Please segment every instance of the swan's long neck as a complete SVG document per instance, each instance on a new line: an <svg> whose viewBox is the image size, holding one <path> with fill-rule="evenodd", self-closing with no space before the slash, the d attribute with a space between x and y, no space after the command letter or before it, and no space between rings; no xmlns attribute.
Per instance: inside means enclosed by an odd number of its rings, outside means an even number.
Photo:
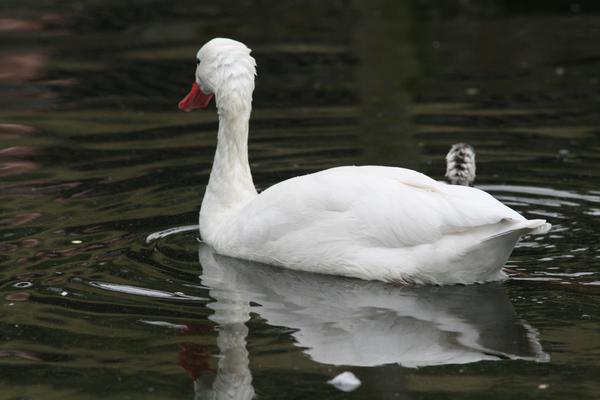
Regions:
<svg viewBox="0 0 600 400"><path fill-rule="evenodd" d="M220 115L217 147L208 185L207 191L217 196L220 202L229 207L242 200L250 194L255 195L256 193L251 174L248 157L248 139L250 110L232 116Z"/></svg>
<svg viewBox="0 0 600 400"><path fill-rule="evenodd" d="M217 93L217 105L219 112L219 125L217 146L208 185L203 200L200 215L200 229L202 237L206 239L229 216L240 208L257 195L253 182L248 159L248 143L249 121L251 109L251 92L244 91L238 92L234 91L220 96Z"/></svg>

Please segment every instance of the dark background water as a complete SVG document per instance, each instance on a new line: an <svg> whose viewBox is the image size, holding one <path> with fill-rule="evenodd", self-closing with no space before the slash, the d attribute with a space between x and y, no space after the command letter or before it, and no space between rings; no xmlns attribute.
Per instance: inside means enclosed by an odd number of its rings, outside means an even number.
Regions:
<svg viewBox="0 0 600 400"><path fill-rule="evenodd" d="M600 147L600 3L589 1L286 1L172 2L150 1L2 1L0 11L0 399L205 398L229 393L231 398L347 398L582 398L598 398L600 392L599 287ZM441 180L448 146L459 141L471 143L478 151L478 185L528 217L547 217L555 226L548 235L523 239L508 263L514 274L503 284L442 288L407 288L295 273L220 258L196 243L194 233L180 233L147 245L146 235L169 227L194 224L212 161L217 123L214 110L184 114L175 108L192 83L195 52L205 41L216 36L234 37L252 47L259 69L250 136L250 157L255 181L259 189L296 175L345 164L384 164L415 168ZM352 393L342 393L325 382L346 369L354 372L364 383Z"/></svg>

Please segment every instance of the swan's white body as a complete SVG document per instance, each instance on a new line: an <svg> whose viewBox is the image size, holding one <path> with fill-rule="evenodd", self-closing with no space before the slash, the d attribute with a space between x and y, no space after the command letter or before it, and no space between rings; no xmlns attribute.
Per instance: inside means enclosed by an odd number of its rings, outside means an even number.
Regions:
<svg viewBox="0 0 600 400"><path fill-rule="evenodd" d="M502 279L506 276L501 270L520 236L529 232L545 231L550 226L543 220L527 220L483 191L469 187L446 185L414 171L400 168L371 166L335 168L287 180L271 187L259 194L255 190L248 162L247 148L248 128L255 71L255 63L244 44L227 39L213 39L198 52L199 64L196 73L196 80L202 91L215 93L219 117L218 143L211 175L202 204L199 221L202 240L221 254L294 269L374 280L438 284L469 283Z"/></svg>

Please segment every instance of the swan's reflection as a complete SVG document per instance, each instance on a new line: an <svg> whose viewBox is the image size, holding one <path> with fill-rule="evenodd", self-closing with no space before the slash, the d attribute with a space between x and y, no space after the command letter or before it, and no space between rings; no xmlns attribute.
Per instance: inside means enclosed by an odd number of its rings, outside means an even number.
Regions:
<svg viewBox="0 0 600 400"><path fill-rule="evenodd" d="M516 315L502 285L496 284L437 287L398 287L377 282L370 282L292 271L225 257L214 253L208 246L201 245L199 251L203 284L211 288L210 294L216 301L210 306L216 311L212 318L220 326L218 343L221 354L218 375L223 377L220 385L230 391L226 398L250 398L253 393L245 343L246 328L244 322L249 319L250 301L261 306L251 308L271 325L288 327L297 330L292 335L308 356L316 362L333 365L372 366L395 363L407 367L470 363L482 360L518 359L546 361L549 356L542 351L535 331ZM245 395L230 397L234 392ZM217 390L218 377L212 389Z"/></svg>
<svg viewBox="0 0 600 400"><path fill-rule="evenodd" d="M248 332L245 322L250 318L250 305L246 295L232 290L225 286L214 285L209 293L216 301L207 306L215 311L209 318L218 324L218 330L217 343L220 353L217 370L217 374L211 385L202 377L194 381L195 399L218 399L249 400L254 397L254 390L252 384L252 377L249 367L248 352L246 348L246 339ZM201 245L200 254L200 261L203 262L203 254L208 254L213 257L212 252L205 246ZM215 264L211 267L202 267L206 272L211 271L219 273L220 264ZM206 273L203 273L203 283L205 280Z"/></svg>

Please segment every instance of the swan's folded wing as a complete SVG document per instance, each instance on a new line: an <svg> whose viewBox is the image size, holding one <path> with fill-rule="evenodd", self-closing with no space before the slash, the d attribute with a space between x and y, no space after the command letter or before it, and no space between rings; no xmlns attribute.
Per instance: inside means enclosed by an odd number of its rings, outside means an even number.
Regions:
<svg viewBox="0 0 600 400"><path fill-rule="evenodd" d="M440 224L442 228L442 233L447 234L459 232L482 226L498 223L502 221L521 221L525 218L515 211L500 202L487 193L475 188L458 185L450 185L432 179L425 175L415 171L401 168L372 166L359 167L369 174L388 178L400 184L431 192L429 195L425 194L425 202L435 209L434 214L439 217L434 224ZM413 192L414 196L419 199L419 204L415 208L419 209L426 205L420 203L423 199L423 193ZM403 201L411 201L404 197Z"/></svg>

